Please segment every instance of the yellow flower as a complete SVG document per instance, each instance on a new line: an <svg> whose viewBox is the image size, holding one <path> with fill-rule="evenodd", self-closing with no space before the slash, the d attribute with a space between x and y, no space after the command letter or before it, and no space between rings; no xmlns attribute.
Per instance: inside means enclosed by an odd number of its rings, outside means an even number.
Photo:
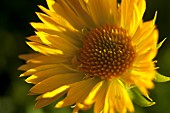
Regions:
<svg viewBox="0 0 170 113"><path fill-rule="evenodd" d="M65 98L57 103L55 107L58 108L72 105L74 109L72 113L76 113L80 110L89 110L94 104L94 113L118 113L134 112L134 107L132 101L147 106L153 105L155 103L148 97L148 89L152 89L154 86L153 81L156 76L162 77L156 71L155 62L153 60L157 53L158 48L157 44L158 38L158 30L156 29L155 22L157 14L156 12L154 19L150 21L143 22L142 18L146 8L145 0L122 0L120 4L115 0L47 0L47 2L49 9L39 6L44 13L36 13L42 22L43 23L30 23L36 30L35 35L29 37L27 44L37 53L33 53L24 55L20 55L20 58L26 60L26 64L18 68L26 72L20 75L20 77L27 76L26 82L34 85L30 90L30 95L38 95L35 107L40 108L45 106L57 100L64 95L67 94ZM166 77L166 81L170 80ZM161 46L162 42L158 45ZM137 100L142 100L142 102Z"/></svg>

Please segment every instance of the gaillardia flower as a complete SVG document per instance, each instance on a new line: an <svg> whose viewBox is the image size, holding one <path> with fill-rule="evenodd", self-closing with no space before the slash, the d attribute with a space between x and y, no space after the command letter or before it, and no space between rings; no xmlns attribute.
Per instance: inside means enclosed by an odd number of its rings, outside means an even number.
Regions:
<svg viewBox="0 0 170 113"><path fill-rule="evenodd" d="M145 0L122 0L120 4L115 0L47 0L47 2L49 9L39 6L44 13L36 13L42 22L43 23L30 23L36 30L35 35L28 38L29 41L27 43L36 53L21 55L20 58L26 60L26 64L18 68L26 72L19 76L29 76L25 81L34 85L30 90L30 95L39 95L36 99L37 101L35 108L41 108L57 100L61 97L65 95L65 98L56 103L55 107L58 108L66 106L73 106L73 113L77 113L80 110L87 110L94 106L94 113L119 113L134 112L134 107L132 101L142 106L149 106L155 103L148 97L148 89L152 89L154 86L153 80L162 82L170 80L169 78L159 74L156 71L155 62L154 58L157 54L158 48L162 45L163 41L157 45L158 37L158 30L156 29L155 22L157 14L156 12L153 20L145 22L142 20L146 7Z"/></svg>

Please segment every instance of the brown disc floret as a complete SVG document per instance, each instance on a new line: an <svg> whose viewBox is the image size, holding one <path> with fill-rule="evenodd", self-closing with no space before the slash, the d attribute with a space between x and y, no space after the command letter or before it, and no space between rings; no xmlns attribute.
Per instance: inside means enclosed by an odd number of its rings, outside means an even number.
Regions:
<svg viewBox="0 0 170 113"><path fill-rule="evenodd" d="M78 59L81 65L80 69L84 72L90 76L98 76L102 78L103 79L110 79L114 77L117 77L123 74L126 70L130 68L135 58L136 52L135 48L132 43L131 38L128 34L127 31L114 25L110 26L106 26L98 28L93 29L88 33L84 39L83 43L83 47L80 50L80 55Z"/></svg>

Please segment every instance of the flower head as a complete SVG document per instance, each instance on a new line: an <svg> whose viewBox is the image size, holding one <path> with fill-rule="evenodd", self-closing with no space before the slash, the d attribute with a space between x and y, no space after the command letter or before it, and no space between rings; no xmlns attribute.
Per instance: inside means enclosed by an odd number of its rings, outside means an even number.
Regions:
<svg viewBox="0 0 170 113"><path fill-rule="evenodd" d="M132 100L137 103L141 104L145 106L153 105L155 103L148 97L148 89L152 89L154 87L153 80L158 76L163 77L162 81L167 81L170 79L160 75L156 71L155 62L153 60L157 53L158 48L157 44L158 38L158 31L155 26L156 14L153 20L145 22L142 20L146 5L145 0L122 0L120 4L115 0L47 0L47 2L49 9L39 6L44 13L36 13L42 22L43 23L30 23L36 30L36 35L29 37L27 43L36 53L21 55L20 58L26 60L26 64L22 66L18 69L26 71L19 76L28 76L25 82L35 84L30 90L30 95L40 95L36 98L37 102L35 108L41 108L55 101L66 94L65 98L57 103L55 107L58 108L66 106L74 105L73 113L77 113L80 109L85 110L90 109L93 104L94 106L94 113L113 113L120 112L118 113L134 112ZM138 101L138 99L142 100L144 102ZM146 97L145 99L142 95Z"/></svg>

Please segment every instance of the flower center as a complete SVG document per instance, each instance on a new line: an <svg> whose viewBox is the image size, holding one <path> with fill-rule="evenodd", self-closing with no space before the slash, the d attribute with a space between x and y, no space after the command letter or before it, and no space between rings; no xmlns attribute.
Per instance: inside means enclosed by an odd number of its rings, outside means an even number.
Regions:
<svg viewBox="0 0 170 113"><path fill-rule="evenodd" d="M88 75L91 76L98 76L102 78L103 79L111 79L114 77L118 77L123 74L126 70L130 68L135 58L136 52L135 48L132 44L131 38L128 34L127 31L122 28L113 25L111 26L106 26L98 28L93 29L86 35L83 43L83 47L80 50L80 55L78 61L79 59L80 65L81 63L80 69Z"/></svg>

